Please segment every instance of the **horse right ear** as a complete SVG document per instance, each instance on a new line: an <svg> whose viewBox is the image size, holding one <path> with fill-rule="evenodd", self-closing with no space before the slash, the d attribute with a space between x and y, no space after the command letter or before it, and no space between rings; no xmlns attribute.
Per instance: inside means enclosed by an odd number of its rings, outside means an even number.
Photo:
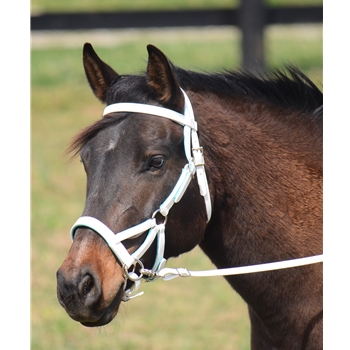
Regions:
<svg viewBox="0 0 350 350"><path fill-rule="evenodd" d="M151 87L158 95L159 100L163 102L166 107L174 110L183 113L184 103L184 98L177 79L175 75L171 64L163 53L159 49L152 45L148 45L147 48L149 56L147 68L147 77L148 83Z"/></svg>
<svg viewBox="0 0 350 350"><path fill-rule="evenodd" d="M91 88L97 98L102 102L106 102L106 94L108 89L112 83L119 75L108 65L101 60L96 53L90 43L85 43L83 50L83 63L86 75Z"/></svg>

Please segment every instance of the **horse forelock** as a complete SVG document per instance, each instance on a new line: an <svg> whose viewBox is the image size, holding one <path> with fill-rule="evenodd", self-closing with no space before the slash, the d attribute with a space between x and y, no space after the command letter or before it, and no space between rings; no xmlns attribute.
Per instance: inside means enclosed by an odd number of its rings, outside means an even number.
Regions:
<svg viewBox="0 0 350 350"><path fill-rule="evenodd" d="M139 75L124 75L119 77L110 87L107 93L107 105L115 103L123 102L140 103L147 103L152 97L152 90L147 83L147 79L144 73Z"/></svg>
<svg viewBox="0 0 350 350"><path fill-rule="evenodd" d="M107 105L124 102L146 104L152 101L152 104L157 105L157 96L147 83L147 79L145 74L141 74L139 75L122 75L117 78L108 89L106 99ZM95 122L78 133L72 140L67 150L67 154L72 154L73 159L77 155L85 144L102 130L113 124L118 123L126 117L128 113L112 113Z"/></svg>
<svg viewBox="0 0 350 350"><path fill-rule="evenodd" d="M67 154L72 154L72 158L78 155L81 150L86 143L94 137L101 131L110 126L116 124L120 122L127 117L126 113L112 113L114 114L108 115L97 121L92 124L84 129L75 136L73 138L67 150Z"/></svg>

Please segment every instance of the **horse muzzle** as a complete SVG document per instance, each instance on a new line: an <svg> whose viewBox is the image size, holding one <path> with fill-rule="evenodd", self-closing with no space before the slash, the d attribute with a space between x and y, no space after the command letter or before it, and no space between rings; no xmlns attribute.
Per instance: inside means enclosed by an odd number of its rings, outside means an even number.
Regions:
<svg viewBox="0 0 350 350"><path fill-rule="evenodd" d="M57 272L57 295L59 302L73 320L80 322L85 326L92 327L105 325L111 321L117 313L124 293L124 284L121 284L119 290L112 301L108 306L101 306L106 304L103 298L102 288L101 283L98 277L91 268L87 267L68 277L61 267Z"/></svg>

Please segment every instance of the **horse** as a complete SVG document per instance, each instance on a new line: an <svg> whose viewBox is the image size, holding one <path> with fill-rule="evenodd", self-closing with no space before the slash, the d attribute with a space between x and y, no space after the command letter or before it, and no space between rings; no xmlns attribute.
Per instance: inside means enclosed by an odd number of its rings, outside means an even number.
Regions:
<svg viewBox="0 0 350 350"><path fill-rule="evenodd" d="M177 67L155 46L147 45L148 61L145 73L122 76L98 57L91 44L85 43L83 50L83 64L88 82L95 96L107 106L102 117L73 138L68 150L74 157L80 155L87 177L86 201L83 213L71 230L73 242L67 256L57 272L57 298L72 319L88 327L104 326L117 315L120 304L133 298L142 280L159 280L167 259L188 252L198 245L218 269L256 265L314 256L322 253L323 123L323 94L310 79L293 66L259 75L242 70L216 73L196 72ZM224 276L228 283L243 299L248 307L251 326L251 349L322 349L323 291L322 262L297 267ZM188 271L178 270L179 275L188 275Z"/></svg>

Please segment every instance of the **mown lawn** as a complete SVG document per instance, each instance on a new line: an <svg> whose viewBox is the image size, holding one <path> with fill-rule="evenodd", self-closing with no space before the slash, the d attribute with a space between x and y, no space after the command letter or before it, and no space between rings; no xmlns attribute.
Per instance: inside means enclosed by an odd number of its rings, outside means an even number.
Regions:
<svg viewBox="0 0 350 350"><path fill-rule="evenodd" d="M117 319L106 327L98 329L87 329L70 319L58 302L56 296L56 271L65 257L70 246L69 229L83 210L85 194L85 177L83 168L78 160L70 161L64 153L71 137L79 130L100 117L103 107L92 94L84 76L81 60L82 43L89 41L89 33L82 33L81 45L77 47L33 48L31 55L31 260L31 346L32 350L51 349L59 350L76 349L92 350L105 349L234 349L249 349L249 324L246 306L241 299L222 278L187 279L164 282L160 281L144 285L145 295L124 305ZM100 46L98 41L92 43L100 56L120 73L131 73L145 69L146 45L151 42L165 52L174 63L185 68L211 70L222 68L234 69L240 66L239 32L231 31L215 31L201 30L186 36L183 31L163 34L150 31L138 32L127 40L116 40L114 44ZM297 29L290 27L272 27L266 31L268 63L281 68L286 61L298 66L322 88L322 26L302 26ZM169 266L185 266L192 270L213 268L211 264L198 248L182 257L169 262ZM115 32L115 36L120 39L124 32Z"/></svg>

